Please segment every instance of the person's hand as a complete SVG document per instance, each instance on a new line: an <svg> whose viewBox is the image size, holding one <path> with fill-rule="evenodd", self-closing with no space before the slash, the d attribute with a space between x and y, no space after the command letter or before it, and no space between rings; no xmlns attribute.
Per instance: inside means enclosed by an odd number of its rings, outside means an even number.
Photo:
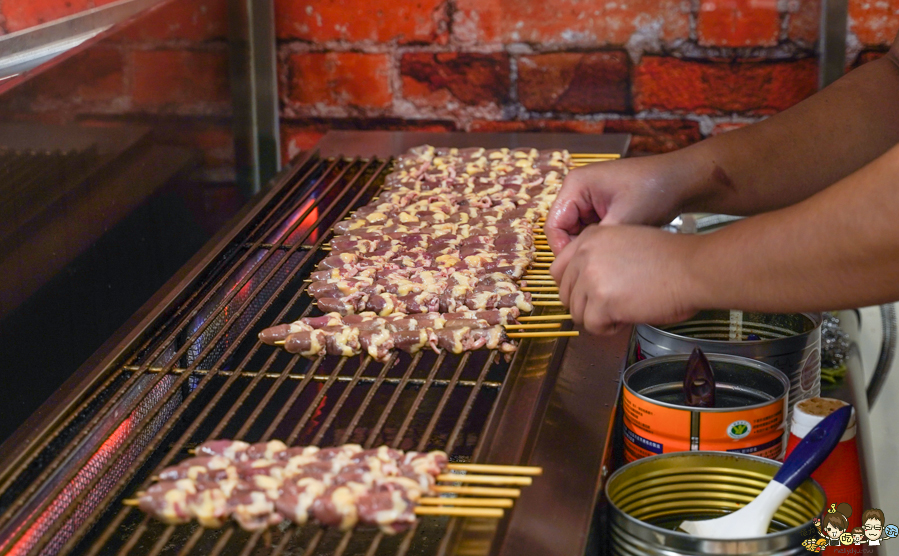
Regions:
<svg viewBox="0 0 899 556"><path fill-rule="evenodd" d="M603 224L638 224L661 225L669 222L680 213L682 191L688 180L684 175L689 166L684 160L672 155L658 155L648 157L596 163L571 171L566 178L556 200L549 211L544 228L550 247L558 255L584 228L601 220Z"/></svg>
<svg viewBox="0 0 899 556"><path fill-rule="evenodd" d="M550 270L559 288L560 300L569 310L574 321L593 334L615 333L620 325L636 323L665 324L681 321L695 314L700 309L695 277L702 275L694 271L694 254L697 242L702 241L702 236L673 234L649 227L624 225L618 226L593 225L586 228L558 254Z"/></svg>

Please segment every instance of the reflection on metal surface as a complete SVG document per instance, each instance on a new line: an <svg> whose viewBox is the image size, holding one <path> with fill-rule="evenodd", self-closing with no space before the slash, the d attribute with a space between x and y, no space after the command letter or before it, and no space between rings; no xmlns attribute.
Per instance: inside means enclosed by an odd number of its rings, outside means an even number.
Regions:
<svg viewBox="0 0 899 556"><path fill-rule="evenodd" d="M119 1L86 10L80 13L6 35L0 37L0 77L11 77L31 71L53 60L62 54L73 50L112 28L115 24L126 21L144 11L167 2L169 0L119 0Z"/></svg>
<svg viewBox="0 0 899 556"><path fill-rule="evenodd" d="M820 53L818 86L823 88L845 75L846 58L848 7L848 0L821 0L819 49Z"/></svg>
<svg viewBox="0 0 899 556"><path fill-rule="evenodd" d="M248 0L228 0L229 23L230 77L234 111L235 151L238 186L247 198L259 191L280 169L279 120L277 87L276 44L273 3Z"/></svg>

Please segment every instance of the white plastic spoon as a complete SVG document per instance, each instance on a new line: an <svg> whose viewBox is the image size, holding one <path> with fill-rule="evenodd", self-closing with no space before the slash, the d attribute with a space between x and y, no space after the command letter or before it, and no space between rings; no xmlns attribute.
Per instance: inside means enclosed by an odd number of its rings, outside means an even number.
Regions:
<svg viewBox="0 0 899 556"><path fill-rule="evenodd" d="M754 500L739 510L722 517L703 521L683 521L678 528L694 536L702 538L727 540L757 537L766 534L773 516L787 497L815 471L837 445L845 430L850 418L852 406L844 406L828 416L819 423L804 437L785 461L772 480Z"/></svg>

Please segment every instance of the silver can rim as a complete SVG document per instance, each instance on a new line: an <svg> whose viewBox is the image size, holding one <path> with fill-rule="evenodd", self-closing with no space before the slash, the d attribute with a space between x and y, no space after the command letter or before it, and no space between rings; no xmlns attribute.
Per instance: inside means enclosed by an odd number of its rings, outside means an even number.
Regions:
<svg viewBox="0 0 899 556"><path fill-rule="evenodd" d="M632 394L642 400L657 406L673 409L694 411L706 413L728 413L765 407L775 403L781 403L788 402L791 385L789 378L784 372L769 364L753 359L736 355L709 353L705 355L712 364L717 361L742 365L770 375L778 380L784 389L781 395L772 400L751 405L723 408L706 408L682 406L649 398L631 388L628 379L638 372L654 364L658 364L681 361L687 362L689 355L679 354L667 355L649 358L635 363L627 368L622 375L622 382L625 389Z"/></svg>
<svg viewBox="0 0 899 556"><path fill-rule="evenodd" d="M691 337L673 333L649 324L636 324L636 336L641 336L654 343L652 335L673 342L680 342L712 346L716 349L722 349L726 346L732 350L738 350L744 352L750 352L764 347L766 352L759 355L773 356L780 355L782 352L769 352L774 345L782 349L784 353L799 351L807 347L809 338L820 337L820 332L823 321L823 314L819 312L801 312L795 313L810 319L813 325L812 329L793 335L780 338L741 341L719 340ZM688 322L692 319L688 319L675 325ZM672 349L669 345L666 349Z"/></svg>
<svg viewBox="0 0 899 556"><path fill-rule="evenodd" d="M809 527L814 527L814 518L810 519L801 525L772 533L768 533L760 537L750 537L738 539L713 539L702 537L696 537L687 533L664 528L645 522L633 517L621 509L610 496L609 489L618 476L637 466L662 459L666 459L682 457L728 457L736 459L744 459L767 465L777 469L784 465L780 462L753 455L713 451L690 451L688 452L676 452L651 456L623 465L610 476L603 487L604 494L614 513L633 525L646 531L647 535L653 535L657 541L660 537L671 536L683 543L692 541L716 543L746 543L779 538L799 534ZM810 477L805 480L820 494L822 499L826 499L823 487L815 480Z"/></svg>

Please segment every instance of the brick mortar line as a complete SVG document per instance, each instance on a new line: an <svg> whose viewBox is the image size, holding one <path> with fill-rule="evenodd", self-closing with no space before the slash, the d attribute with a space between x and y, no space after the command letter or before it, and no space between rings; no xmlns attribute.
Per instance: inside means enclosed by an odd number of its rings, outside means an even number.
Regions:
<svg viewBox="0 0 899 556"><path fill-rule="evenodd" d="M408 44L361 42L329 41L317 43L295 40L288 41L278 40L278 49L289 54L348 53L382 54L431 53L469 53L490 54L502 52L521 55L579 52L630 51L629 44L579 44L575 43L534 45L522 42L469 45L439 44ZM740 60L768 59L773 60L816 56L816 49L790 39L774 46L720 47L703 46L693 39L677 39L660 43L658 48L640 48L640 55L660 55L693 60L720 60L725 59Z"/></svg>
<svg viewBox="0 0 899 556"><path fill-rule="evenodd" d="M403 99L404 104L408 104L415 108L415 114L384 108L361 108L354 114L348 114L343 107L327 107L323 110L319 107L299 106L291 106L289 110L282 110L282 119L291 120L301 120L305 118L365 119L382 118L395 118L412 122L419 120L443 120L460 124L460 128L467 129L472 121L478 119L501 122L527 121L534 120L599 122L604 121L656 120L693 121L701 124L714 123L751 123L765 119L769 115L740 113L709 114L683 113L668 111L646 110L633 113L601 112L586 114L576 114L550 111L546 112L530 111L517 104L505 105L513 117L493 118L485 115L494 115L499 107L494 106L474 106L446 112L438 108L420 106Z"/></svg>

